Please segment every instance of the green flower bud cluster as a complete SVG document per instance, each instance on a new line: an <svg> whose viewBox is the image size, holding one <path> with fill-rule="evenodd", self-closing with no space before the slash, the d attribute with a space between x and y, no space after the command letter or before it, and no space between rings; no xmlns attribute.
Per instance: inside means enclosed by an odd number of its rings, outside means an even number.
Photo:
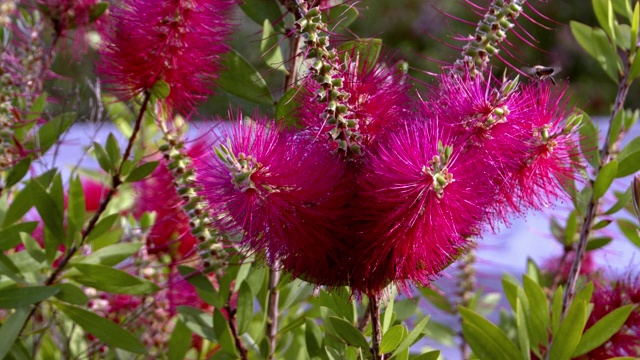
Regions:
<svg viewBox="0 0 640 360"><path fill-rule="evenodd" d="M438 155L434 155L428 166L424 165L422 169L422 173L430 176L433 180L433 189L438 198L442 198L444 194L444 189L446 186L454 181L453 174L449 173L447 166L449 164L453 150L453 147L448 145L444 146L440 140L438 143Z"/></svg>
<svg viewBox="0 0 640 360"><path fill-rule="evenodd" d="M457 60L454 65L454 72L461 74L469 73L473 77L480 75L482 71L486 69L490 57L499 52L498 44L506 38L506 32L514 26L513 21L521 14L523 5L526 0L494 0L490 5L483 19L479 21L474 36L470 37L462 52L462 59Z"/></svg>
<svg viewBox="0 0 640 360"><path fill-rule="evenodd" d="M222 245L223 235L219 234L211 225L211 219L205 203L201 196L197 194L197 188L195 184L195 173L192 166L192 159L185 153L184 142L175 135L167 131L163 131L166 144L161 145L160 149L168 169L171 173L176 191L183 201L183 209L189 218L189 224L192 234L199 242L199 254L203 262L204 272L221 270L225 266L226 253Z"/></svg>
<svg viewBox="0 0 640 360"><path fill-rule="evenodd" d="M464 121L467 127L467 128L478 127L489 131L494 125L506 122L510 111L507 101L511 96L513 92L517 90L519 81L519 76L512 80L508 80L505 75L500 89L492 89L488 105L489 111L478 112L478 113L468 117Z"/></svg>
<svg viewBox="0 0 640 360"><path fill-rule="evenodd" d="M261 168L261 164L255 161L255 159L250 155L241 153L236 156L231 149L232 149L231 140L227 139L227 145L222 144L214 150L219 159L223 162L231 174L232 182L237 190L238 188L242 193L250 189L256 189L256 185L251 179L251 175Z"/></svg>
<svg viewBox="0 0 640 360"><path fill-rule="evenodd" d="M311 79L317 82L320 86L316 93L316 101L328 104L322 114L325 123L331 127L329 134L332 140L337 144L337 148L347 153L359 155L361 150L360 140L362 136L358 131L358 121L352 118L350 109L346 101L349 97L348 93L342 90L344 78L335 77L336 69L340 66L340 59L335 49L329 50L329 39L327 33L327 25L323 22L320 9L316 7L306 11L306 2L300 2L298 7L301 17L295 24L297 30L303 39L309 58L315 59L309 69L309 75Z"/></svg>

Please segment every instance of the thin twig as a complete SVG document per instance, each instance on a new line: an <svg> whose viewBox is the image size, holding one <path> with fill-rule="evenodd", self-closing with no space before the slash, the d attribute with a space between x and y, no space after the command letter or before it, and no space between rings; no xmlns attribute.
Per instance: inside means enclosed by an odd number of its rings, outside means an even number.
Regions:
<svg viewBox="0 0 640 360"><path fill-rule="evenodd" d="M278 313L279 291L277 287L280 277L279 264L277 262L270 268L269 279L269 285L268 289L269 295L268 297L267 310L266 333L269 345L269 352L268 359L271 360L275 359L275 353L277 341L276 337L278 324Z"/></svg>
<svg viewBox="0 0 640 360"><path fill-rule="evenodd" d="M380 345L382 338L382 334L380 318L379 297L376 295L369 295L370 303L369 307L371 316L372 328L372 346L371 350L374 360L385 360L384 354L380 354Z"/></svg>
<svg viewBox="0 0 640 360"><path fill-rule="evenodd" d="M577 246L575 256L569 275L566 291L563 297L562 310L562 318L565 316L575 295L581 264L585 256L588 239L598 210L599 201L592 193L585 215L580 234L580 237ZM623 110L623 106L629 90L629 77L630 65L628 61L619 82L618 90L613 109L609 121L609 127L600 152L600 162L595 174L596 178L605 164L609 164L611 156L611 148L610 139L613 126L611 125L619 112ZM592 187L594 182L592 181Z"/></svg>
<svg viewBox="0 0 640 360"><path fill-rule="evenodd" d="M47 286L52 285L58 278L76 252L83 246L86 240L95 227L99 219L106 209L109 203L113 197L119 185L122 183L121 174L124 162L127 161L139 130L141 122L148 105L150 98L150 94L146 92L130 139L123 157L116 172L112 177L112 186L105 196L99 207L93 215L86 227L81 232L81 238L80 242L71 246L67 251L54 270L45 281L43 285ZM41 303L37 302L32 308L27 318L22 326L21 333L31 317L33 316Z"/></svg>

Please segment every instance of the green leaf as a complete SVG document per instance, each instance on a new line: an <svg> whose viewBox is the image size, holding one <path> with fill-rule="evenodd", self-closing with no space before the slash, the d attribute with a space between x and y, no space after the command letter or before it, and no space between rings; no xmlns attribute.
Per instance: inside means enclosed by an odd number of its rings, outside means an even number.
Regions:
<svg viewBox="0 0 640 360"><path fill-rule="evenodd" d="M241 335L246 332L250 324L253 314L254 297L251 292L249 285L243 282L240 287L238 294L238 297L236 309L237 324L238 330L238 335Z"/></svg>
<svg viewBox="0 0 640 360"><path fill-rule="evenodd" d="M87 235L86 240L87 242L91 242L111 229L114 224L120 215L118 214L114 214L107 216L100 219L90 233Z"/></svg>
<svg viewBox="0 0 640 360"><path fill-rule="evenodd" d="M89 17L89 22L93 22L99 18L105 13L109 6L109 2L97 2L90 8Z"/></svg>
<svg viewBox="0 0 640 360"><path fill-rule="evenodd" d="M575 21L570 22L571 31L578 42L588 54L598 61L598 62L612 80L617 83L618 81L618 70L619 62L617 55L608 39L607 35L602 29L594 28Z"/></svg>
<svg viewBox="0 0 640 360"><path fill-rule="evenodd" d="M614 39L614 36L613 11L610 0L592 0L592 4L594 12L598 21L607 34L611 39Z"/></svg>
<svg viewBox="0 0 640 360"><path fill-rule="evenodd" d="M168 360L183 360L192 343L192 335L191 331L182 321L178 320L175 325L170 338L169 343Z"/></svg>
<svg viewBox="0 0 640 360"><path fill-rule="evenodd" d="M107 138L106 147L105 149L110 159L112 164L117 164L120 162L121 158L121 152L120 147L117 140L113 134L114 133L109 133L108 137Z"/></svg>
<svg viewBox="0 0 640 360"><path fill-rule="evenodd" d="M572 211L568 217L564 235L564 243L565 245L569 245L573 244L576 233L578 228L577 217L576 211Z"/></svg>
<svg viewBox="0 0 640 360"><path fill-rule="evenodd" d="M634 304L629 304L618 308L604 316L588 329L584 333L571 357L574 358L583 355L605 343L612 336L619 331L634 309Z"/></svg>
<svg viewBox="0 0 640 360"><path fill-rule="evenodd" d="M562 285L560 285L553 294L552 305L551 321L552 325L552 334L557 334L557 333L562 315L562 304L563 300L564 292Z"/></svg>
<svg viewBox="0 0 640 360"><path fill-rule="evenodd" d="M380 353L384 354L389 353L395 350L399 345L404 338L405 332L404 326L400 325L396 325L391 327L388 331L384 333L380 345Z"/></svg>
<svg viewBox="0 0 640 360"><path fill-rule="evenodd" d="M603 214L607 215L611 215L617 212L622 209L628 204L632 197L632 190L631 186L623 193L616 193L617 200L615 204L608 210Z"/></svg>
<svg viewBox="0 0 640 360"><path fill-rule="evenodd" d="M237 356L237 351L229 325L223 314L222 314L218 308L214 309L213 321L214 327L213 329L219 344L221 345L221 349L225 352L232 355Z"/></svg>
<svg viewBox="0 0 640 360"><path fill-rule="evenodd" d="M527 325L526 315L521 303L520 299L516 299L516 309L515 313L517 334L518 334L517 338L519 342L520 348L524 359L529 360L531 356L530 353L530 344L529 335L527 330L528 324Z"/></svg>
<svg viewBox="0 0 640 360"><path fill-rule="evenodd" d="M420 338L428 322L429 322L430 316L426 316L415 325L414 327L393 352L392 357L400 354L409 349L412 344Z"/></svg>
<svg viewBox="0 0 640 360"><path fill-rule="evenodd" d="M10 315L6 319L0 328L0 359L4 359L11 349L18 337L25 323L29 317L30 312L30 308L26 307L22 307L17 309Z"/></svg>
<svg viewBox="0 0 640 360"><path fill-rule="evenodd" d="M38 222L26 222L22 223L19 223L6 228L0 232L0 251L5 251L11 249L15 247L19 244L21 240L20 233L26 233L30 234L34 231L38 224Z"/></svg>
<svg viewBox="0 0 640 360"><path fill-rule="evenodd" d="M219 308L224 307L224 302L218 291L215 290L210 281L205 275L194 269L187 266L178 266L178 271L189 283L195 287L200 298L208 304Z"/></svg>
<svg viewBox="0 0 640 360"><path fill-rule="evenodd" d="M323 338L323 334L320 328L313 319L306 318L305 323L305 341L308 354L310 358L321 355L322 350Z"/></svg>
<svg viewBox="0 0 640 360"><path fill-rule="evenodd" d="M581 300L576 301L574 298L574 301L560 325L557 333L553 337L554 341L553 341L549 350L549 360L566 360L570 359L580 340L586 321L586 302Z"/></svg>
<svg viewBox="0 0 640 360"><path fill-rule="evenodd" d="M4 252L0 252L0 274L5 275L13 280L18 283L24 282L20 269L16 266L12 259L7 256Z"/></svg>
<svg viewBox="0 0 640 360"><path fill-rule="evenodd" d="M176 309L179 315L179 321L183 322L192 331L203 338L211 341L215 341L215 334L212 326L213 322L213 318L212 315L208 314L201 310L190 306L178 306Z"/></svg>
<svg viewBox="0 0 640 360"><path fill-rule="evenodd" d="M633 62L629 71L629 78L628 83L629 83L634 79L640 76L640 57L637 51L636 53Z"/></svg>
<svg viewBox="0 0 640 360"><path fill-rule="evenodd" d="M591 298L594 290L594 286L592 282L588 282L584 287L584 288L577 293L574 298L573 303L580 301L584 301L586 305L587 304L591 301Z"/></svg>
<svg viewBox="0 0 640 360"><path fill-rule="evenodd" d="M618 162L615 160L613 160L603 166L597 176L593 187L594 191L594 199L598 199L602 197L606 192L609 188L615 177L618 172Z"/></svg>
<svg viewBox="0 0 640 360"><path fill-rule="evenodd" d="M136 182L144 179L148 176L155 170L159 163L158 161L151 161L153 162L148 162L141 165L133 169L126 177L125 182L131 183L132 182Z"/></svg>
<svg viewBox="0 0 640 360"><path fill-rule="evenodd" d="M501 345L488 335L479 327L473 324L466 322L462 322L462 330L464 338L477 357L481 359L506 360L521 359L521 355L518 354L518 357L512 358L505 354Z"/></svg>
<svg viewBox="0 0 640 360"><path fill-rule="evenodd" d="M472 350L481 358L497 360L501 359L508 360L513 360L522 359L522 354L518 348L507 336L501 329L483 317L464 307L459 307L460 314L463 320L462 327L464 336Z"/></svg>
<svg viewBox="0 0 640 360"><path fill-rule="evenodd" d="M284 31L284 22L282 19L282 13L276 0L244 0L240 6L247 16L261 26L266 18L272 23L277 31Z"/></svg>
<svg viewBox="0 0 640 360"><path fill-rule="evenodd" d="M639 227L635 223L625 219L617 219L618 226L627 238L636 246L640 249L640 236L637 231Z"/></svg>
<svg viewBox="0 0 640 360"><path fill-rule="evenodd" d="M38 96L31 107L31 108L26 116L27 123L33 120L36 120L41 117L44 110L46 106L48 94L46 92Z"/></svg>
<svg viewBox="0 0 640 360"><path fill-rule="evenodd" d="M530 311L530 315L527 323L532 326L529 328L534 330L529 335L535 335L534 339L546 345L547 341L547 329L549 325L549 306L547 298L541 287L528 276L524 274L523 279L523 286L528 302L528 306Z"/></svg>
<svg viewBox="0 0 640 360"><path fill-rule="evenodd" d="M29 142L25 143L25 147L32 150L37 150L41 153L44 153L52 147L60 138L63 133L68 130L75 120L77 115L74 113L66 113L57 116L50 120L40 127L38 134L36 143L31 143Z"/></svg>
<svg viewBox="0 0 640 360"><path fill-rule="evenodd" d="M278 122L288 127L292 127L296 126L299 119L296 115L299 107L299 104L295 97L300 90L296 88L290 88L283 94L281 98L277 101L275 111L275 117Z"/></svg>
<svg viewBox="0 0 640 360"><path fill-rule="evenodd" d="M330 319L331 324L337 335L348 344L352 346L368 349L369 345L366 339L360 331L354 326L349 322L345 320L338 317L332 316Z"/></svg>
<svg viewBox="0 0 640 360"><path fill-rule="evenodd" d="M264 19L263 25L262 42L261 40L260 50L262 54L262 58L268 66L274 69L283 71L288 73L285 67L281 49L279 45L280 41L278 35L268 19Z"/></svg>
<svg viewBox="0 0 640 360"><path fill-rule="evenodd" d="M77 229L81 229L84 223L86 212L85 198L83 189L81 181L79 175L70 180L68 194L68 201L67 214L69 222L73 223Z"/></svg>
<svg viewBox="0 0 640 360"><path fill-rule="evenodd" d="M376 38L364 38L346 42L340 45L338 49L341 58L345 63L347 57L353 59L358 59L358 74L371 70L376 64L382 48L382 39Z"/></svg>
<svg viewBox="0 0 640 360"><path fill-rule="evenodd" d="M582 153L585 158L593 168L597 168L599 166L600 156L598 148L599 142L598 135L598 131L594 124L593 120L584 112L581 124L579 129L580 135L580 148Z"/></svg>
<svg viewBox="0 0 640 360"><path fill-rule="evenodd" d="M47 286L28 286L30 287L12 288L8 288L0 290L0 309L18 308L43 301L54 295L60 291L58 288Z"/></svg>
<svg viewBox="0 0 640 360"><path fill-rule="evenodd" d="M241 54L234 50L232 50L223 57L222 65L225 70L220 75L218 81L218 85L227 92L258 104L274 106L274 101L270 91L265 81L260 74Z"/></svg>
<svg viewBox="0 0 640 360"><path fill-rule="evenodd" d="M141 342L136 337L113 322L109 320L91 312L75 306L62 303L56 303L55 306L74 322L86 331L110 346L120 348L138 354L147 354L147 351Z"/></svg>
<svg viewBox="0 0 640 360"><path fill-rule="evenodd" d="M395 299L397 292L395 287L393 287L390 294L389 300L385 309L385 310L382 321L382 329L383 333L386 333L392 323L392 319L394 314L394 311Z"/></svg>
<svg viewBox="0 0 640 360"><path fill-rule="evenodd" d="M587 244L586 251L591 251L599 249L605 246L610 243L613 239L610 237L602 236L604 237L599 237L591 238L589 239Z"/></svg>
<svg viewBox="0 0 640 360"><path fill-rule="evenodd" d="M98 142L93 142L93 152L100 166L105 172L109 173L113 173L115 169L113 164L108 154L104 148Z"/></svg>
<svg viewBox="0 0 640 360"><path fill-rule="evenodd" d="M617 159L619 164L618 168L618 172L616 177L621 177L625 176L630 175L640 170L640 137L636 137L622 149L618 155Z"/></svg>
<svg viewBox="0 0 640 360"><path fill-rule="evenodd" d="M51 286L59 290L59 292L55 294L55 297L60 300L71 304L78 305L84 305L88 303L89 299L85 292L77 286L69 283L62 283L53 285Z"/></svg>
<svg viewBox="0 0 640 360"><path fill-rule="evenodd" d="M90 254L83 258L79 258L78 260L72 260L72 262L79 262L89 264L98 264L108 266L113 266L118 264L139 251L143 244L139 241L134 242L118 243L109 245Z"/></svg>
<svg viewBox="0 0 640 360"><path fill-rule="evenodd" d="M12 167L10 169L6 176L4 188L9 188L18 183L27 173L30 168L31 162L31 157L26 157L20 161Z"/></svg>
<svg viewBox="0 0 640 360"><path fill-rule="evenodd" d="M36 207L41 218L45 225L56 239L58 243L65 238L65 233L63 215L55 201L42 185L36 181L30 188L30 193L32 198L32 202Z"/></svg>
<svg viewBox="0 0 640 360"><path fill-rule="evenodd" d="M637 54L637 49L638 33L640 30L640 3L636 2L633 11L631 15L631 19L630 44L630 49ZM630 77L631 81L634 77Z"/></svg>
<svg viewBox="0 0 640 360"><path fill-rule="evenodd" d="M171 89L169 85L166 81L162 80L157 80L152 86L149 90L151 94L152 95L159 99L166 99L170 94Z"/></svg>
<svg viewBox="0 0 640 360"><path fill-rule="evenodd" d="M455 312L453 304L445 297L440 289L434 289L425 287L420 289L420 291L422 294L428 301L439 309L446 312L450 314L454 314Z"/></svg>
<svg viewBox="0 0 640 360"><path fill-rule="evenodd" d="M46 257L45 251L43 251L42 246L30 235L26 233L21 233L20 235L21 241L29 255L37 262L45 262L47 258Z"/></svg>
<svg viewBox="0 0 640 360"><path fill-rule="evenodd" d="M144 280L131 275L123 271L107 266L95 264L79 263L72 265L83 274L80 276L74 276L74 280L79 283L101 290L121 294L129 294L136 295L149 294L158 291L159 287L155 284L149 281Z"/></svg>
<svg viewBox="0 0 640 360"><path fill-rule="evenodd" d="M440 350L436 350L425 353L424 353L414 358L411 359L413 360L438 360L440 357Z"/></svg>

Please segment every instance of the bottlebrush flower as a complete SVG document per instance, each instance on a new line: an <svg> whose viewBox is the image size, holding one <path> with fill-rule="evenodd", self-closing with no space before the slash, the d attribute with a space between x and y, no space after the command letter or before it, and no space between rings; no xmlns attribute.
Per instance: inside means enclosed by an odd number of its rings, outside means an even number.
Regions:
<svg viewBox="0 0 640 360"><path fill-rule="evenodd" d="M577 359L608 359L618 357L631 357L635 358L640 357L640 277L628 275L628 277L617 281L604 283L596 286L592 298L593 308L586 325L585 330L590 328L599 320L612 311L622 306L634 303L635 307L620 330L609 339L602 345Z"/></svg>
<svg viewBox="0 0 640 360"><path fill-rule="evenodd" d="M346 250L332 237L332 232L338 225L338 219L343 199L338 189L344 173L343 162L327 151L325 146L291 130L284 130L262 118L244 121L241 114L232 126L221 130L216 145L216 154L209 157L207 161L197 168L198 182L202 189L202 194L207 200L216 225L224 231L242 235L244 244L254 252L265 256L272 265L279 259L283 265L296 274L314 278L321 282L324 278L323 271L330 271L330 264L334 263L334 253ZM303 269L298 267L300 258L309 259L312 254L313 258Z"/></svg>
<svg viewBox="0 0 640 360"><path fill-rule="evenodd" d="M304 82L299 98L300 106L298 110L301 123L316 136L323 136L336 141L352 139L360 149L368 146L387 129L395 127L402 117L407 115L406 110L410 100L408 95L410 87L406 81L404 74L396 68L397 64L369 63L352 53L347 59L343 67L337 68L333 78L342 80L342 90L349 96L342 102L349 107L348 119L351 123L348 129L341 128L338 124L328 122L323 114L327 113L328 105L326 100L317 97L320 86L315 80L309 79Z"/></svg>
<svg viewBox="0 0 640 360"><path fill-rule="evenodd" d="M422 107L430 115L451 126L456 137L460 137L469 148L473 147L491 162L490 167L496 170L487 174L492 177L490 181L502 189L501 194L503 201L497 202L493 209L503 221L510 211L523 212L528 208L539 208L562 194L561 186L566 180L576 178L574 158L577 154L575 139L576 123L566 123L564 91L554 92L550 84L541 82L528 85L506 80L499 81L489 76L485 78L453 75L441 75L438 88L434 88Z"/></svg>
<svg viewBox="0 0 640 360"><path fill-rule="evenodd" d="M224 43L232 28L228 17L235 0L124 0L122 5L113 9L111 13L113 26L105 35L105 43L100 51L102 58L97 68L98 72L106 78L108 86L123 99L128 99L151 88L158 80L163 80L170 85L170 93L167 99L168 104L178 111L190 113L197 102L204 100L212 92L211 88L220 70L221 54L228 50L228 46Z"/></svg>
<svg viewBox="0 0 640 360"><path fill-rule="evenodd" d="M486 205L492 202L495 195L494 188L485 175L487 161L464 152L464 142L459 142L449 127L435 118L421 119L420 115L412 121L407 121L404 126L385 136L364 157L361 174L358 181L360 202L353 212L361 214L362 229L354 263L352 285L357 290L368 294L379 293L390 281L405 285L409 280L423 285L454 261L472 236L477 235L487 215Z"/></svg>

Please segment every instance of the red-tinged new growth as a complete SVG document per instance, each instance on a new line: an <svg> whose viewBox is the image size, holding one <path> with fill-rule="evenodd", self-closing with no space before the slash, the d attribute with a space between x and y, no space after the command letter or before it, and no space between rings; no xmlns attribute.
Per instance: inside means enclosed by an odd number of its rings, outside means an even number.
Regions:
<svg viewBox="0 0 640 360"><path fill-rule="evenodd" d="M385 131L396 126L402 118L408 115L409 93L410 86L406 80L406 75L397 67L401 63L387 64L380 62L370 63L353 53L346 56L346 63L334 70L333 78L341 80L343 96L342 105L328 103L320 84L310 78L304 82L299 102L306 105L299 107L299 116L303 125L312 132L313 136L331 140L330 144L342 148L339 144L344 143L348 149L357 149L356 154L368 146ZM337 113L344 113L345 123L340 123ZM344 110L336 108L340 106L344 107Z"/></svg>
<svg viewBox="0 0 640 360"><path fill-rule="evenodd" d="M440 122L435 118L423 118L417 117L379 141L365 157L361 174L358 181L360 201L357 207L362 217L363 229L353 272L352 285L356 290L369 294L380 293L391 281L405 286L409 280L423 286L457 258L470 237L478 234L486 217L486 206L493 200L494 188L484 175L486 162L481 159L464 155L464 143L457 140L447 124Z"/></svg>
<svg viewBox="0 0 640 360"><path fill-rule="evenodd" d="M151 89L157 81L163 80L171 87L167 102L173 109L187 114L193 111L195 105L212 94L212 86L221 68L221 54L227 51L228 47L224 42L232 28L229 18L231 8L237 2L233 0L125 0L122 4L111 11L112 27L105 35L105 42L100 51L102 58L97 69L99 74L104 76L110 89L119 95L123 99L128 99L138 94Z"/></svg>
<svg viewBox="0 0 640 360"><path fill-rule="evenodd" d="M586 324L585 331L592 327L596 322L612 312L614 310L625 305L634 305L633 310L618 332L617 332L603 344L595 349L576 359L607 359L619 357L629 357L636 358L640 357L640 277L630 275L625 278L612 282L608 282L597 285L592 296L593 309Z"/></svg>
<svg viewBox="0 0 640 360"><path fill-rule="evenodd" d="M325 146L291 130L282 129L264 119L242 120L242 114L231 127L222 129L213 154L197 168L198 180L217 226L224 231L241 234L250 251L266 257L267 261L273 265L277 259L294 274L321 281L338 275L330 275L335 258L332 254L345 251L332 234L338 223L338 214L344 197L336 190L343 177L343 163L327 151ZM301 266L300 261L310 259L310 254L314 255L314 259Z"/></svg>

